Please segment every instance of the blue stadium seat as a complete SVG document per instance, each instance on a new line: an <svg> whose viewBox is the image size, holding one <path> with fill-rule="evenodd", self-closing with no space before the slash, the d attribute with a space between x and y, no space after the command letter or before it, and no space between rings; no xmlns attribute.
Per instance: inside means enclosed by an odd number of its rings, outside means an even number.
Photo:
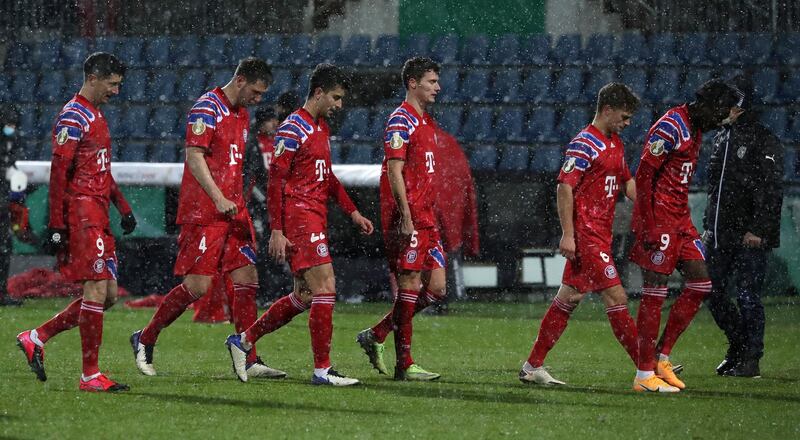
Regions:
<svg viewBox="0 0 800 440"><path fill-rule="evenodd" d="M158 70L153 72L152 79L148 85L147 96L147 100L151 102L171 102L176 100L176 85L178 81L176 72L173 70Z"/></svg>
<svg viewBox="0 0 800 440"><path fill-rule="evenodd" d="M397 106L382 106L377 109L372 116L370 125L367 132L367 139L374 139L382 145L385 126L389 115Z"/></svg>
<svg viewBox="0 0 800 440"><path fill-rule="evenodd" d="M201 94L214 88L218 87L222 87L227 84L232 77L234 73L229 69L218 69L211 72L208 77L208 81L206 84L205 90L202 91Z"/></svg>
<svg viewBox="0 0 800 440"><path fill-rule="evenodd" d="M507 145L503 150L502 157L498 165L498 171L509 171L514 172L527 171L530 162L529 147L524 145Z"/></svg>
<svg viewBox="0 0 800 440"><path fill-rule="evenodd" d="M461 138L467 142L476 141L485 141L494 140L495 137L492 131L492 121L493 111L491 107L479 106L481 107L472 107L468 113L461 131Z"/></svg>
<svg viewBox="0 0 800 440"><path fill-rule="evenodd" d="M565 110L559 122L556 130L559 134L564 143L573 138L577 133L591 122L591 117L587 109L583 107L570 107Z"/></svg>
<svg viewBox="0 0 800 440"><path fill-rule="evenodd" d="M271 65L292 65L292 56L284 54L284 51L288 51L288 48L284 49L284 44L283 39L280 35L268 34L255 39L253 49L255 56L261 58ZM307 46L304 50L308 50Z"/></svg>
<svg viewBox="0 0 800 440"><path fill-rule="evenodd" d="M345 162L343 163L350 164L371 164L377 162L377 150L373 145L369 144L362 145L356 144L350 146Z"/></svg>
<svg viewBox="0 0 800 440"><path fill-rule="evenodd" d="M68 69L82 67L83 63L88 55L88 43L86 39L73 37L64 43L61 48L61 59L64 67Z"/></svg>
<svg viewBox="0 0 800 440"><path fill-rule="evenodd" d="M666 67L655 69L652 77L650 81L650 85L644 96L652 102L661 103L674 103L681 99L680 82L680 72L677 68Z"/></svg>
<svg viewBox="0 0 800 440"><path fill-rule="evenodd" d="M305 34L294 34L287 37L281 57L279 60L280 64L301 66L309 64L312 47L312 41L310 36Z"/></svg>
<svg viewBox="0 0 800 440"><path fill-rule="evenodd" d="M649 106L643 105L638 110L632 117L631 124L622 131L620 135L627 150L634 149L639 150L650 127L655 121L653 118L653 108Z"/></svg>
<svg viewBox="0 0 800 440"><path fill-rule="evenodd" d="M361 34L357 34L349 37L345 45L340 50L336 56L337 64L347 66L360 66L369 65L371 61L371 39L369 35Z"/></svg>
<svg viewBox="0 0 800 440"><path fill-rule="evenodd" d="M611 57L614 49L614 37L610 34L593 34L588 38L584 53L584 58L585 62L593 66L603 66L610 65L613 61Z"/></svg>
<svg viewBox="0 0 800 440"><path fill-rule="evenodd" d="M495 39L489 52L489 63L493 65L519 65L519 37L515 34L505 34Z"/></svg>
<svg viewBox="0 0 800 440"><path fill-rule="evenodd" d="M789 125L787 129L785 137L787 143L800 144L800 114L795 113L794 117L789 117Z"/></svg>
<svg viewBox="0 0 800 440"><path fill-rule="evenodd" d="M65 88L62 95L65 101L69 99L77 93L80 89L83 83L83 73L82 69L73 69L65 71ZM127 77L127 73L123 80L123 88ZM112 98L115 100L120 98Z"/></svg>
<svg viewBox="0 0 800 440"><path fill-rule="evenodd" d="M176 100L185 101L192 101L198 98L201 94L205 92L205 88L207 81L206 71L199 69L191 69L183 72L183 73L180 79L177 83L177 89L175 95L174 94Z"/></svg>
<svg viewBox="0 0 800 440"><path fill-rule="evenodd" d="M797 47L800 47L800 32L792 32L790 33L782 33L778 35L777 45L775 49L776 60L780 63L792 66L800 65L800 52Z"/></svg>
<svg viewBox="0 0 800 440"><path fill-rule="evenodd" d="M32 102L36 100L34 94L38 81L38 75L32 71L17 71L14 77L9 90L12 98L14 102Z"/></svg>
<svg viewBox="0 0 800 440"><path fill-rule="evenodd" d="M122 108L120 105L110 104L106 104L100 109L106 121L112 138L118 138L123 137Z"/></svg>
<svg viewBox="0 0 800 440"><path fill-rule="evenodd" d="M199 55L202 50L199 37L192 35L188 35L181 37L174 37L171 39L170 50L170 57L172 62L175 65L182 67L191 67L201 65L201 60Z"/></svg>
<svg viewBox="0 0 800 440"><path fill-rule="evenodd" d="M614 57L621 65L643 65L646 61L648 55L644 52L647 50L646 41L643 34L636 32L625 32L618 41L614 51Z"/></svg>
<svg viewBox="0 0 800 440"><path fill-rule="evenodd" d="M63 100L65 81L63 70L58 70L48 69L43 72L40 80L39 85L36 89L36 96L38 100L50 103L59 102Z"/></svg>
<svg viewBox="0 0 800 440"><path fill-rule="evenodd" d="M330 148L331 164L339 164L343 163L342 152L342 145L338 142L333 142L330 144Z"/></svg>
<svg viewBox="0 0 800 440"><path fill-rule="evenodd" d="M580 34L565 34L560 36L552 50L551 55L555 62L561 66L574 65L579 65L583 64L581 36Z"/></svg>
<svg viewBox="0 0 800 440"><path fill-rule="evenodd" d="M472 65L479 66L489 64L489 58L488 54L489 46L489 40L487 36L482 34L467 36L463 43L461 53L460 61L462 65Z"/></svg>
<svg viewBox="0 0 800 440"><path fill-rule="evenodd" d="M779 81L780 77L779 73L775 68L763 67L756 70L753 74L752 80L754 88L754 94L758 100L759 99L766 103L777 103L781 102L781 96L779 88Z"/></svg>
<svg viewBox="0 0 800 440"><path fill-rule="evenodd" d="M552 102L560 102L572 103L581 102L583 97L583 73L580 67L570 67L562 70L553 88L549 97Z"/></svg>
<svg viewBox="0 0 800 440"><path fill-rule="evenodd" d="M771 63L773 60L773 35L769 33L749 33L743 34L740 42L741 46L739 53L739 57L742 63L746 65L758 65Z"/></svg>
<svg viewBox="0 0 800 440"><path fill-rule="evenodd" d="M561 167L563 160L562 146L543 146L542 147L538 147L533 150L533 157L531 161L531 171L542 174L550 174L557 173Z"/></svg>
<svg viewBox="0 0 800 440"><path fill-rule="evenodd" d="M34 135L36 137L49 136L53 129L54 122L57 116L63 108L63 104L52 104L48 105L40 105Z"/></svg>
<svg viewBox="0 0 800 440"><path fill-rule="evenodd" d="M800 156L797 149L789 147L784 150L784 179L793 183L800 181L800 167L798 159Z"/></svg>
<svg viewBox="0 0 800 440"><path fill-rule="evenodd" d="M17 105L19 112L19 132L21 137L39 137L38 128L38 121L39 113L35 104L23 104L21 105ZM51 116L53 122L55 119L56 115Z"/></svg>
<svg viewBox="0 0 800 440"><path fill-rule="evenodd" d="M780 100L787 102L795 102L800 100L800 75L795 73L788 76L783 83L780 89Z"/></svg>
<svg viewBox="0 0 800 440"><path fill-rule="evenodd" d="M636 94L641 97L645 92L647 88L647 73L645 69L638 67L627 68L621 69L620 76L620 81L628 86Z"/></svg>
<svg viewBox="0 0 800 440"><path fill-rule="evenodd" d="M49 39L33 43L32 52L27 55L31 58L30 64L32 69L39 70L48 70L61 67L60 62L61 39Z"/></svg>
<svg viewBox="0 0 800 440"><path fill-rule="evenodd" d="M138 102L145 101L146 97L146 92L149 81L147 71L140 69L129 69L126 73L120 93L121 97L124 101L133 101Z"/></svg>
<svg viewBox="0 0 800 440"><path fill-rule="evenodd" d="M179 154L183 151L175 141L157 141L152 143L148 160L149 162L162 163L175 163L182 162L182 153L179 159Z"/></svg>
<svg viewBox="0 0 800 440"><path fill-rule="evenodd" d="M172 66L172 60L170 54L170 40L166 37L149 37L146 41L146 45L144 51L144 60L138 61L134 64L129 64L130 66L137 67L145 65L151 67L163 67ZM129 48L124 49L131 52L131 56L137 58L141 55L141 46L139 49ZM135 42L132 40L125 43L120 42L120 49Z"/></svg>
<svg viewBox="0 0 800 440"><path fill-rule="evenodd" d="M537 68L529 70L522 84L521 94L523 100L532 103L538 103L544 101L550 95L551 85L551 71L547 68Z"/></svg>
<svg viewBox="0 0 800 440"><path fill-rule="evenodd" d="M274 102L280 94L293 89L294 84L292 72L288 69L277 68L272 70L273 76L273 82L266 93L264 94L263 101L269 103Z"/></svg>
<svg viewBox="0 0 800 440"><path fill-rule="evenodd" d="M429 56L430 38L429 34L412 34L403 40L401 50L402 56L400 61L401 63L405 60L414 56Z"/></svg>
<svg viewBox="0 0 800 440"><path fill-rule="evenodd" d="M369 109L364 107L352 108L348 110L343 123L338 131L338 137L344 140L359 140L368 138L369 116Z"/></svg>
<svg viewBox="0 0 800 440"><path fill-rule="evenodd" d="M782 140L786 140L788 116L785 107L772 107L763 110L760 115L760 121L777 137Z"/></svg>
<svg viewBox="0 0 800 440"><path fill-rule="evenodd" d="M694 100L696 91L700 88L700 86L709 80L713 78L713 72L710 68L696 67L689 67L687 70L686 78L683 84L681 95L682 98L688 102Z"/></svg>
<svg viewBox="0 0 800 440"><path fill-rule="evenodd" d="M126 111L123 116L123 126L128 137L137 138L147 138L152 136L148 129L150 108L143 105L131 105Z"/></svg>
<svg viewBox="0 0 800 440"><path fill-rule="evenodd" d="M439 82L441 90L437 96L437 101L442 103L455 102L460 96L458 92L459 90L458 71L455 69L445 69L440 73Z"/></svg>
<svg viewBox="0 0 800 440"><path fill-rule="evenodd" d="M227 67L238 62L238 59L233 60L229 60L228 55L230 52L228 48L228 38L223 36L215 35L205 36L202 52L202 61L204 66L219 67Z"/></svg>
<svg viewBox="0 0 800 440"><path fill-rule="evenodd" d="M679 60L675 52L676 40L675 34L671 33L664 32L654 34L650 37L649 50L649 55L648 60L650 64L667 65L675 65L679 63Z"/></svg>
<svg viewBox="0 0 800 440"><path fill-rule="evenodd" d="M708 34L704 33L687 33L682 35L677 51L678 56L682 61L692 65L711 65L709 58L708 60L707 52Z"/></svg>
<svg viewBox="0 0 800 440"><path fill-rule="evenodd" d="M6 68L10 70L23 69L28 69L31 65L31 46L26 42L18 40L19 41L13 41L8 44L7 48L5 64Z"/></svg>
<svg viewBox="0 0 800 440"><path fill-rule="evenodd" d="M535 34L521 39L519 47L519 59L521 64L526 65L549 65L552 61L551 55L552 37L550 34Z"/></svg>
<svg viewBox="0 0 800 440"><path fill-rule="evenodd" d="M459 106L460 107L451 107L443 109L437 117L437 121L440 127L452 135L458 137L460 133L463 110L463 108Z"/></svg>
<svg viewBox="0 0 800 440"><path fill-rule="evenodd" d="M515 109L504 110L500 111L497 118L495 132L496 138L500 141L520 142L525 141L525 136L523 135L524 113L521 109L513 108Z"/></svg>
<svg viewBox="0 0 800 440"><path fill-rule="evenodd" d="M447 34L436 37L433 42L430 49L430 55L432 59L444 65L456 63L458 59L459 37L453 34Z"/></svg>
<svg viewBox="0 0 800 440"><path fill-rule="evenodd" d="M597 96L601 88L614 80L614 71L610 68L593 68L588 71L588 77L584 91L584 102L594 103L597 99Z"/></svg>
<svg viewBox="0 0 800 440"><path fill-rule="evenodd" d="M341 36L337 35L323 35L316 38L313 46L313 50L309 60L309 65L314 65L325 62L326 63L333 63L342 45Z"/></svg>
<svg viewBox="0 0 800 440"><path fill-rule="evenodd" d="M149 137L165 139L177 138L184 133L177 131L179 121L184 121L175 106L162 105L156 106L151 115L148 127ZM184 125L181 123L181 127Z"/></svg>
<svg viewBox="0 0 800 440"><path fill-rule="evenodd" d="M496 103L515 103L520 102L520 96L519 89L522 83L519 70L517 69L504 69L497 72L494 78L492 87L488 93L488 98Z"/></svg>
<svg viewBox="0 0 800 440"><path fill-rule="evenodd" d="M495 145L479 145L470 150L469 159L470 168L475 171L495 171L497 164L497 151Z"/></svg>
<svg viewBox="0 0 800 440"><path fill-rule="evenodd" d="M300 97L303 98L307 97L309 86L310 76L311 70L304 70L299 74L296 84L295 89ZM301 99L301 104L303 101Z"/></svg>
<svg viewBox="0 0 800 440"><path fill-rule="evenodd" d="M556 130L556 115L555 110L551 107L539 107L532 111L527 123L525 130L525 137L529 142L542 143L549 143L559 141L559 136Z"/></svg>
<svg viewBox="0 0 800 440"><path fill-rule="evenodd" d="M399 55L400 53L400 42L399 37L392 35L380 35L376 41L374 50L372 56L372 64L378 66L394 66L400 63Z"/></svg>
<svg viewBox="0 0 800 440"><path fill-rule="evenodd" d="M489 87L489 70L485 68L469 68L462 82L458 96L460 101L477 103L486 101L486 97Z"/></svg>
<svg viewBox="0 0 800 440"><path fill-rule="evenodd" d="M148 155L147 151L148 149L148 143L144 141L127 141L117 145L119 152L119 159L123 162L146 162Z"/></svg>
<svg viewBox="0 0 800 440"><path fill-rule="evenodd" d="M250 35L236 35L230 37L229 44L229 61L231 65L238 63L238 61L244 58L255 55L255 38Z"/></svg>
<svg viewBox="0 0 800 440"><path fill-rule="evenodd" d="M99 36L94 39L92 46L92 52L105 52L114 54L118 54L117 49L117 45L119 41L119 37L115 36Z"/></svg>
<svg viewBox="0 0 800 440"><path fill-rule="evenodd" d="M11 100L10 88L11 80L8 74L0 72L0 102L7 102Z"/></svg>
<svg viewBox="0 0 800 440"><path fill-rule="evenodd" d="M739 34L735 33L718 33L713 35L708 44L707 53L708 57L713 64L720 65L728 65L736 62L739 58Z"/></svg>
<svg viewBox="0 0 800 440"><path fill-rule="evenodd" d="M48 138L47 140L40 138L19 138L19 144L22 150L18 156L18 160L49 161L51 160L51 143Z"/></svg>

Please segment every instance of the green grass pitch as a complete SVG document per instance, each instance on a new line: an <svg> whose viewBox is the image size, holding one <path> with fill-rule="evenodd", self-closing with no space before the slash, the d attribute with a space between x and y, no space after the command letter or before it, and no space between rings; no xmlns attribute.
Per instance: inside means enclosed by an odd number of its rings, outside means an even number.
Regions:
<svg viewBox="0 0 800 440"><path fill-rule="evenodd" d="M372 371L354 339L356 334L388 311L389 304L337 305L332 356L335 367L363 381L362 385L346 389L310 386L311 357L306 315L301 315L284 328L263 338L257 346L267 362L290 373L286 380L253 380L245 385L235 380L223 342L233 327L192 323L189 312L162 333L154 358L159 376L147 378L136 371L128 342L129 334L147 323L153 310L128 310L118 306L107 313L100 366L114 378L131 385L131 392L114 395L77 392L80 362L78 329L53 338L46 347L47 383L37 382L14 343L15 334L43 322L66 304L66 300L28 300L23 308L0 308L0 340L5 348L0 354L0 438L169 438L434 438L600 438L787 439L800 437L800 372L798 352L800 305L795 298L781 297L768 301L766 349L761 379L720 378L713 373L726 348L723 336L704 309L673 351L674 360L687 366L683 376L689 389L676 395L642 395L631 391L634 368L613 337L600 301L586 301L576 312L561 340L546 360L553 374L570 385L559 389L523 385L515 377L529 350L546 304L453 304L450 316L418 316L415 320L414 355L422 366L443 375L436 383L397 383ZM387 346L388 364L394 359L390 336Z"/></svg>

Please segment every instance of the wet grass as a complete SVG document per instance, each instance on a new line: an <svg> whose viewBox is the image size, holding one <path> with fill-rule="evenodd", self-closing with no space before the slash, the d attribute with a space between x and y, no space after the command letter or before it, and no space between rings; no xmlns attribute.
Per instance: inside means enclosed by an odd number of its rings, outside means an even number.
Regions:
<svg viewBox="0 0 800 440"><path fill-rule="evenodd" d="M388 304L336 305L333 359L337 368L363 381L363 385L343 390L310 386L311 356L305 315L259 342L260 353L269 363L290 373L286 380L239 383L232 374L223 341L232 327L191 323L188 313L163 333L156 351L157 377L149 378L137 374L127 340L130 333L146 324L153 311L115 308L106 315L101 365L113 377L132 386L130 392L113 396L77 392L80 358L77 328L48 342L46 362L49 379L45 384L36 381L13 342L17 332L38 325L66 304L66 300L29 300L22 309L0 309L0 340L6 348L0 352L0 437L27 438L406 438L626 438L797 438L800 434L800 369L796 360L800 309L795 298L773 298L767 307L767 353L761 364L763 379L720 378L713 373L726 348L723 337L705 309L674 350L675 360L687 366L683 376L690 389L677 395L640 395L629 391L634 369L612 336L599 301L587 301L547 360L553 374L571 385L561 388L524 387L516 378L518 368L526 357L546 304L455 304L449 317L419 316L415 321L415 358L421 365L444 376L436 383L397 383L372 371L354 340L354 335L384 314Z"/></svg>

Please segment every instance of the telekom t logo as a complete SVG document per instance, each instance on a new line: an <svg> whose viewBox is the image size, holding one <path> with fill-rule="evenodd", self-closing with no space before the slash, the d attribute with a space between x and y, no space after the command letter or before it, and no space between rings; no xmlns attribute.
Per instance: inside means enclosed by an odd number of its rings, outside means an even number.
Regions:
<svg viewBox="0 0 800 440"><path fill-rule="evenodd" d="M605 176L605 184L604 188L606 192L606 197L609 198L613 197L615 191L618 189L618 185L616 181L616 176Z"/></svg>
<svg viewBox="0 0 800 440"><path fill-rule="evenodd" d="M434 153L432 152L425 152L427 172L430 173L434 173L435 160L434 159Z"/></svg>
<svg viewBox="0 0 800 440"><path fill-rule="evenodd" d="M103 148L98 150L97 155L97 164L100 165L100 171L105 171L107 170L107 166L110 162L109 158L108 157L108 152L106 148Z"/></svg>
<svg viewBox="0 0 800 440"><path fill-rule="evenodd" d="M680 174L682 178L681 183L683 184L687 184L688 182L689 177L693 174L693 164L690 162L684 162L681 167L681 172Z"/></svg>
<svg viewBox="0 0 800 440"><path fill-rule="evenodd" d="M321 159L317 159L315 163L315 172L317 177L316 181L322 181L325 179L325 175L327 175L329 171L326 165L326 161Z"/></svg>

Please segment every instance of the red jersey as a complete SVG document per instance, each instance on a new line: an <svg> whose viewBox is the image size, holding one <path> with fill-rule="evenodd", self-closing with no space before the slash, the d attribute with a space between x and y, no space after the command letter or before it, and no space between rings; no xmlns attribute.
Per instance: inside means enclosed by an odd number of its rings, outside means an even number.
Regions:
<svg viewBox="0 0 800 440"><path fill-rule="evenodd" d="M63 228L67 226L94 226L107 227L109 222L108 213L112 189L115 185L110 170L111 140L107 123L101 112L96 108L83 96L76 94L62 109L57 116L52 133L53 165L51 171L51 183L49 195L50 227ZM66 164L65 169L61 169L61 163ZM69 215L64 215L66 209Z"/></svg>
<svg viewBox="0 0 800 440"><path fill-rule="evenodd" d="M403 175L407 199L411 213L411 218L416 230L435 227L434 204L435 153L437 144L436 123L428 113L421 115L405 100L389 117L384 134L384 158L381 171L380 190L382 226L384 231L391 229L393 224L399 220L399 212L389 185L387 164L390 159L404 160Z"/></svg>
<svg viewBox="0 0 800 440"><path fill-rule="evenodd" d="M274 143L275 137L264 134L258 134L257 138L259 150L261 152L264 163L265 170L269 170L273 158L274 152Z"/></svg>
<svg viewBox="0 0 800 440"><path fill-rule="evenodd" d="M702 140L702 134L698 129L693 132L688 112L688 108L685 104L668 110L649 130L646 143L641 156L641 162L648 164L656 169L656 178L649 182L640 182L637 178L637 188L643 185L651 185L648 192L653 196L638 198L634 208L633 219L634 232L640 233L649 228L675 232L687 231L696 233L691 220L688 202L689 189L695 169ZM643 215L643 210L651 210L648 216ZM653 224L644 224L650 218Z"/></svg>
<svg viewBox="0 0 800 440"><path fill-rule="evenodd" d="M282 230L286 236L301 234L308 232L317 233L327 229L327 204L329 197L333 196L342 208L349 214L357 210L336 176L331 172L330 135L329 127L323 117L315 121L309 112L301 107L284 120L276 132L274 154L269 173L268 190L268 208L273 230Z"/></svg>
<svg viewBox="0 0 800 440"><path fill-rule="evenodd" d="M246 212L243 194L243 157L249 126L249 113L245 107L234 108L219 86L201 96L195 103L189 112L186 132L186 147L199 147L205 151L205 160L213 180L225 197L236 204L239 213ZM177 218L177 224L189 224L208 225L228 223L230 219L224 214L218 212L213 202L185 164L181 185Z"/></svg>
<svg viewBox="0 0 800 440"><path fill-rule="evenodd" d="M573 209L576 241L585 243L589 241L610 250L612 239L612 228L617 198L621 186L632 178L624 158L624 149L622 141L616 133L608 137L590 124L579 133L567 146L565 160L557 181L573 187L574 204Z"/></svg>

